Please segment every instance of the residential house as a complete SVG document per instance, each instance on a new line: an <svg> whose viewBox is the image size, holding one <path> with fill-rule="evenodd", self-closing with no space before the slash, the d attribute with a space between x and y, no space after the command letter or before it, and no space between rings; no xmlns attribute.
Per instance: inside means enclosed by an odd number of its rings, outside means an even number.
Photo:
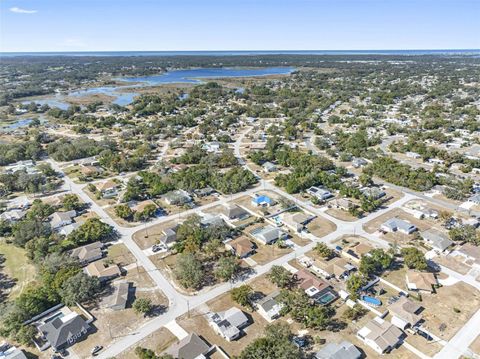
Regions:
<svg viewBox="0 0 480 359"><path fill-rule="evenodd" d="M468 198L468 202L475 203L473 204L480 205L480 193L477 193Z"/></svg>
<svg viewBox="0 0 480 359"><path fill-rule="evenodd" d="M213 351L214 347L210 346L200 337L196 333L191 333L186 337L181 340L177 343L173 345L167 350L167 354L169 354L176 359L205 359L209 353Z"/></svg>
<svg viewBox="0 0 480 359"><path fill-rule="evenodd" d="M434 249L438 251L443 252L453 244L448 235L438 230L432 228L421 232L421 237Z"/></svg>
<svg viewBox="0 0 480 359"><path fill-rule="evenodd" d="M106 299L107 303L107 307L111 309L116 311L125 309L127 306L129 298L130 283L121 281L123 282L114 283L113 288L113 293Z"/></svg>
<svg viewBox="0 0 480 359"><path fill-rule="evenodd" d="M72 223L74 218L77 214L75 210L70 210L72 211L62 212L55 212L50 218L50 224L52 229L57 229L64 226L68 225Z"/></svg>
<svg viewBox="0 0 480 359"><path fill-rule="evenodd" d="M212 313L206 314L210 325L214 330L217 334L221 336L228 341L236 340L240 337L242 333L242 329L249 324L249 319L239 308L233 307L224 312Z"/></svg>
<svg viewBox="0 0 480 359"><path fill-rule="evenodd" d="M379 354L381 354L389 352L400 344L404 337L404 333L394 325L378 317L376 317L357 332L357 337Z"/></svg>
<svg viewBox="0 0 480 359"><path fill-rule="evenodd" d="M19 221L26 215L26 211L18 209L17 209L12 210L3 212L0 216L0 219L6 222L11 223L15 223Z"/></svg>
<svg viewBox="0 0 480 359"><path fill-rule="evenodd" d="M358 168L366 166L368 163L368 161L362 158L356 157L352 159L352 164L354 168Z"/></svg>
<svg viewBox="0 0 480 359"><path fill-rule="evenodd" d="M105 282L115 278L121 275L121 272L117 264L106 265L101 259L96 261L92 262L85 267L85 271L89 276L93 276L98 277L101 282Z"/></svg>
<svg viewBox="0 0 480 359"><path fill-rule="evenodd" d="M204 148L207 152L216 153L220 151L220 147L221 147L220 143L216 141L212 141L212 142L207 143L203 145L203 150Z"/></svg>
<svg viewBox="0 0 480 359"><path fill-rule="evenodd" d="M226 204L221 208L220 213L225 219L227 221L242 220L248 218L251 214L243 208L239 206L236 204Z"/></svg>
<svg viewBox="0 0 480 359"><path fill-rule="evenodd" d="M324 305L328 304L336 299L337 295L329 283L324 280L319 278L309 271L305 269L303 269L295 273L296 278L299 282L298 286L305 291L307 295L318 303Z"/></svg>
<svg viewBox="0 0 480 359"><path fill-rule="evenodd" d="M416 226L408 222L397 217L388 220L381 225L380 230L384 231L385 232L395 232L397 231L406 234L411 234L417 230Z"/></svg>
<svg viewBox="0 0 480 359"><path fill-rule="evenodd" d="M252 199L252 204L259 207L268 207L273 206L276 202L271 198L265 195L263 195L255 194Z"/></svg>
<svg viewBox="0 0 480 359"><path fill-rule="evenodd" d="M280 313L283 305L278 299L280 295L280 291L277 290L259 300L256 304L257 311L267 322L271 323L276 319L280 317Z"/></svg>
<svg viewBox="0 0 480 359"><path fill-rule="evenodd" d="M403 330L407 328L414 327L422 320L422 316L420 314L422 307L416 302L414 302L405 296L401 296L399 299L388 307L389 312L392 316L391 323Z"/></svg>
<svg viewBox="0 0 480 359"><path fill-rule="evenodd" d="M94 261L101 259L104 255L103 248L104 248L104 244L98 241L93 243L92 243L76 248L71 251L70 256L78 259L81 264L85 265Z"/></svg>
<svg viewBox="0 0 480 359"><path fill-rule="evenodd" d="M31 206L32 202L33 201L29 200L27 196L20 196L8 201L6 209L7 211L17 209L21 210L25 210L29 208Z"/></svg>
<svg viewBox="0 0 480 359"><path fill-rule="evenodd" d="M376 187L365 187L361 189L360 188L361 193L365 196L371 199L376 200L377 200L385 196L386 196L386 192L381 189L382 188Z"/></svg>
<svg viewBox="0 0 480 359"><path fill-rule="evenodd" d="M211 195L216 192L212 187L208 186L200 189L195 189L193 192L196 196L201 198L204 197Z"/></svg>
<svg viewBox="0 0 480 359"><path fill-rule="evenodd" d="M427 272L420 272L412 270L407 270L406 275L406 283L408 290L417 291L415 292L434 293L434 286L439 285L436 277L433 273Z"/></svg>
<svg viewBox="0 0 480 359"><path fill-rule="evenodd" d="M22 161L19 161L13 164L11 164L5 167L4 172L13 174L17 172L22 171L26 172L28 174L35 174L39 172L35 167L35 163L31 160L26 160Z"/></svg>
<svg viewBox="0 0 480 359"><path fill-rule="evenodd" d="M282 223L284 224L295 232L299 233L305 230L308 223L316 217L302 212L287 212L282 215Z"/></svg>
<svg viewBox="0 0 480 359"><path fill-rule="evenodd" d="M277 170L277 166L271 162L266 162L262 165L264 172L269 173L278 171Z"/></svg>
<svg viewBox="0 0 480 359"><path fill-rule="evenodd" d="M322 276L327 279L334 277L338 279L343 279L356 269L356 267L352 265L344 258L335 257L329 260L320 259L316 259L311 262L310 270Z"/></svg>
<svg viewBox="0 0 480 359"><path fill-rule="evenodd" d="M421 157L421 155L420 154L415 152L410 151L405 153L407 157L415 159L420 159Z"/></svg>
<svg viewBox="0 0 480 359"><path fill-rule="evenodd" d="M315 354L314 359L359 359L363 357L362 353L356 346L351 343L347 341L343 341L339 344L335 343L329 343L319 351Z"/></svg>
<svg viewBox="0 0 480 359"><path fill-rule="evenodd" d="M225 224L224 220L223 220L222 216L214 214L208 213L202 213L200 223L202 227L217 226L224 226Z"/></svg>
<svg viewBox="0 0 480 359"><path fill-rule="evenodd" d="M164 199L167 204L172 205L181 205L192 202L192 198L190 196L186 191L182 190L175 190L167 193L163 196Z"/></svg>
<svg viewBox="0 0 480 359"><path fill-rule="evenodd" d="M39 349L44 350L50 347L55 351L58 351L70 346L87 336L90 329L90 326L85 319L75 311L71 311L67 314L60 313L52 316L37 327L40 335L45 342Z"/></svg>
<svg viewBox="0 0 480 359"><path fill-rule="evenodd" d="M97 188L103 198L112 198L118 195L119 184L111 180L107 181L102 183L97 186Z"/></svg>
<svg viewBox="0 0 480 359"><path fill-rule="evenodd" d="M226 248L232 252L235 255L240 258L245 258L255 253L255 246L248 238L244 237L240 237L231 241L226 244Z"/></svg>
<svg viewBox="0 0 480 359"><path fill-rule="evenodd" d="M314 186L313 186L308 189L307 188L307 193L311 195L321 201L324 201L332 197L333 197L333 195L329 190L322 188Z"/></svg>
<svg viewBox="0 0 480 359"><path fill-rule="evenodd" d="M335 203L336 207L346 211L348 211L353 208L358 207L354 202L347 198L340 198L335 201Z"/></svg>
<svg viewBox="0 0 480 359"><path fill-rule="evenodd" d="M4 344L0 346L0 359L28 359L24 352L20 349L13 346L11 346L7 344Z"/></svg>
<svg viewBox="0 0 480 359"><path fill-rule="evenodd" d="M161 243L168 247L172 246L175 242L177 238L177 231L180 225L176 224L175 225L168 227L163 230L162 231L161 237L159 239L160 243Z"/></svg>
<svg viewBox="0 0 480 359"><path fill-rule="evenodd" d="M62 235L67 236L79 227L80 227L80 224L75 222L68 225L61 227L58 231L58 233Z"/></svg>
<svg viewBox="0 0 480 359"><path fill-rule="evenodd" d="M102 167L90 165L85 165L80 168L80 170L81 174L86 177L96 177L100 175L103 171Z"/></svg>
<svg viewBox="0 0 480 359"><path fill-rule="evenodd" d="M286 234L280 229L271 225L266 225L268 226L260 227L250 232L251 235L258 241L265 245L274 243L275 242L280 239L286 238Z"/></svg>

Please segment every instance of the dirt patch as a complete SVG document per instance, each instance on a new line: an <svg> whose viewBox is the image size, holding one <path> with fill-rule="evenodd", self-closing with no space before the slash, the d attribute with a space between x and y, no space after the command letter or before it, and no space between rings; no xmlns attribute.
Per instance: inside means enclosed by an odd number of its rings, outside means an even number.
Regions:
<svg viewBox="0 0 480 359"><path fill-rule="evenodd" d="M261 265L268 263L285 255L293 251L289 248L280 248L274 244L270 245L266 245L258 244L258 248L256 249L256 253L251 257L254 261Z"/></svg>
<svg viewBox="0 0 480 359"><path fill-rule="evenodd" d="M452 256L439 256L435 258L436 262L457 272L464 275L468 273L471 268L467 265L463 263L464 258L460 256L456 257Z"/></svg>
<svg viewBox="0 0 480 359"><path fill-rule="evenodd" d="M108 250L107 260L111 260L115 263L122 267L127 266L130 264L135 262L135 258L128 248L122 243L118 243L120 244L116 244L109 247Z"/></svg>
<svg viewBox="0 0 480 359"><path fill-rule="evenodd" d="M141 249L147 249L155 244L159 243L159 239L163 236L163 230L173 226L178 222L174 221L170 221L168 222L162 223L152 226L146 228L138 231L133 234L133 239L136 243Z"/></svg>
<svg viewBox="0 0 480 359"><path fill-rule="evenodd" d="M337 208L331 208L324 212L325 213L335 218L340 220L349 222L353 222L358 220L358 218L352 215L348 212L344 210Z"/></svg>
<svg viewBox="0 0 480 359"><path fill-rule="evenodd" d="M317 217L307 224L307 229L315 236L319 238L321 238L335 231L337 228L335 224L327 219L322 217Z"/></svg>
<svg viewBox="0 0 480 359"><path fill-rule="evenodd" d="M92 324L96 330L84 340L76 344L73 348L78 357L85 358L90 357L90 351L96 345L100 345L107 346L116 339L132 333L152 318L141 315L135 313L131 306L127 309L116 311L106 308L102 302L95 305L91 305L86 308L96 319ZM149 298L155 306L164 306L169 302L160 290L148 291L140 291L138 288L135 292L135 298Z"/></svg>
<svg viewBox="0 0 480 359"><path fill-rule="evenodd" d="M140 347L149 349L154 351L158 355L167 350L173 343L177 342L177 338L166 328L162 327L151 334L123 352L115 357L118 359L129 359L137 357L134 352L136 347Z"/></svg>
<svg viewBox="0 0 480 359"><path fill-rule="evenodd" d="M421 304L425 309L422 313L425 320L425 326L427 329L443 339L448 340L467 322L478 308L480 304L480 292L466 283L460 282L454 285L441 287L437 290L437 294L428 295L428 294L423 295Z"/></svg>

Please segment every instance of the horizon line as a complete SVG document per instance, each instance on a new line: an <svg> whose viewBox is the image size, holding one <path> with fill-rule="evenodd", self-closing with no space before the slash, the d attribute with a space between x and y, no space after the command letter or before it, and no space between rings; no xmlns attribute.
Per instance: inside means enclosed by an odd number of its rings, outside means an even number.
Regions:
<svg viewBox="0 0 480 359"><path fill-rule="evenodd" d="M0 54L41 54L50 53L54 54L59 53L94 53L131 52L151 52L162 53L181 52L190 53L199 52L197 53L206 52L216 52L220 53L225 52L267 52L274 53L297 52L363 52L372 51L376 52L381 51L480 51L480 48L407 48L403 49L399 48L388 48L383 49L301 49L285 50L287 49L279 50L237 50L233 49L227 50L59 50L49 51L51 50L43 51L0 51Z"/></svg>

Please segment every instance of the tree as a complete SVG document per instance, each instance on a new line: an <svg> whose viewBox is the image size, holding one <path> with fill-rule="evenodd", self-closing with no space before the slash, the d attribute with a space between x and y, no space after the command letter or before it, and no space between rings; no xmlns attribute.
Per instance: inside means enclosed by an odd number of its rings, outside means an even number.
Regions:
<svg viewBox="0 0 480 359"><path fill-rule="evenodd" d="M471 243L475 245L480 245L480 237L477 233L476 228L471 225L463 225L450 229L449 234L450 238L454 241L465 241Z"/></svg>
<svg viewBox="0 0 480 359"><path fill-rule="evenodd" d="M91 277L81 271L76 274L66 279L61 286L59 290L59 294L62 299L62 302L67 305L73 305L76 303L81 303L87 300L94 298L97 293L99 293L101 286L99 279L96 277Z"/></svg>
<svg viewBox="0 0 480 359"><path fill-rule="evenodd" d="M423 253L418 248L412 247L401 248L401 253L403 257L405 265L411 269L416 269L421 271L426 270L428 266L427 261Z"/></svg>
<svg viewBox="0 0 480 359"><path fill-rule="evenodd" d="M390 255L382 249L373 249L367 255L363 255L361 259L359 267L359 271L363 274L368 277L374 274L379 274L390 267L393 262L393 256Z"/></svg>
<svg viewBox="0 0 480 359"><path fill-rule="evenodd" d="M121 204L114 207L115 213L117 216L127 221L132 220L134 212L132 210L128 205L124 204Z"/></svg>
<svg viewBox="0 0 480 359"><path fill-rule="evenodd" d="M134 301L134 302L132 306L134 310L137 314L141 314L146 315L152 311L153 307L151 300L147 298L139 298Z"/></svg>
<svg viewBox="0 0 480 359"><path fill-rule="evenodd" d="M285 268L281 266L275 265L273 265L270 271L267 276L268 276L269 280L280 288L286 288L291 286L293 282L293 277L291 273Z"/></svg>
<svg viewBox="0 0 480 359"><path fill-rule="evenodd" d="M233 278L240 268L239 261L233 256L222 256L218 261L216 265L215 272L215 276L221 280L226 281L230 280Z"/></svg>
<svg viewBox="0 0 480 359"><path fill-rule="evenodd" d="M316 245L315 250L322 258L329 259L333 257L335 253L335 252L324 243L321 242Z"/></svg>
<svg viewBox="0 0 480 359"><path fill-rule="evenodd" d="M62 199L62 206L64 209L68 211L73 210L78 211L82 209L83 207L78 196L75 194L66 194Z"/></svg>
<svg viewBox="0 0 480 359"><path fill-rule="evenodd" d="M365 187L369 187L369 186L373 185L373 183L372 176L368 174L364 173L362 173L359 177L359 181L361 185Z"/></svg>
<svg viewBox="0 0 480 359"><path fill-rule="evenodd" d="M163 354L159 356L157 356L153 350L145 348L139 347L135 347L135 352L136 356L140 359L175 359L169 354Z"/></svg>
<svg viewBox="0 0 480 359"><path fill-rule="evenodd" d="M287 323L280 323L276 324L267 325L265 332L265 336L260 338L256 339L246 347L239 356L238 359L296 359L303 358L303 355L300 350L292 341L293 334L292 334Z"/></svg>
<svg viewBox="0 0 480 359"><path fill-rule="evenodd" d="M343 318L353 321L355 321L361 318L367 313L368 313L368 310L358 304L356 304L351 308L347 308L343 314Z"/></svg>
<svg viewBox="0 0 480 359"><path fill-rule="evenodd" d="M50 205L41 201L42 200L35 199L37 200L34 200L32 205L30 209L28 210L27 214L27 218L33 220L38 220L42 221L46 220L49 216L55 212L55 209Z"/></svg>
<svg viewBox="0 0 480 359"><path fill-rule="evenodd" d="M113 227L103 222L97 218L89 218L79 227L72 232L67 238L77 246L90 243L97 241L105 241L112 238L114 234L114 230Z"/></svg>
<svg viewBox="0 0 480 359"><path fill-rule="evenodd" d="M37 219L26 219L15 224L12 229L13 235L14 236L13 243L18 246L24 247L29 241L36 237L48 237L51 231L48 224L44 223Z"/></svg>
<svg viewBox="0 0 480 359"><path fill-rule="evenodd" d="M253 290L251 286L245 284L238 287L234 288L230 291L231 299L242 306L252 309L251 298L253 294Z"/></svg>
<svg viewBox="0 0 480 359"><path fill-rule="evenodd" d="M177 259L177 263L175 269L175 273L177 278L184 287L188 288L199 289L204 281L204 271L201 262L197 259L195 255L191 253L187 253L183 254L180 254Z"/></svg>
<svg viewBox="0 0 480 359"><path fill-rule="evenodd" d="M149 219L150 218L154 217L157 210L157 207L153 204L149 204L145 206L145 208L140 212L136 212L134 215L134 220L137 221L145 221Z"/></svg>
<svg viewBox="0 0 480 359"><path fill-rule="evenodd" d="M350 275L346 282L346 287L352 298L352 299L356 299L358 291L368 283L368 280L362 275L358 273L353 273L355 274Z"/></svg>

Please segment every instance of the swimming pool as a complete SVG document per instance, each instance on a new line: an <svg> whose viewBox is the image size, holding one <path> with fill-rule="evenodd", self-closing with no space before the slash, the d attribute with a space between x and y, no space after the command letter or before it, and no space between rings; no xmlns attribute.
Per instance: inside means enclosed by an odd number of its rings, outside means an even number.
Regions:
<svg viewBox="0 0 480 359"><path fill-rule="evenodd" d="M362 296L361 299L366 303L373 306L380 306L382 304L380 300L376 298L368 296Z"/></svg>
<svg viewBox="0 0 480 359"><path fill-rule="evenodd" d="M317 300L318 303L324 305L328 304L334 300L335 300L336 296L336 295L329 291L330 292L328 292L324 294L320 297Z"/></svg>

